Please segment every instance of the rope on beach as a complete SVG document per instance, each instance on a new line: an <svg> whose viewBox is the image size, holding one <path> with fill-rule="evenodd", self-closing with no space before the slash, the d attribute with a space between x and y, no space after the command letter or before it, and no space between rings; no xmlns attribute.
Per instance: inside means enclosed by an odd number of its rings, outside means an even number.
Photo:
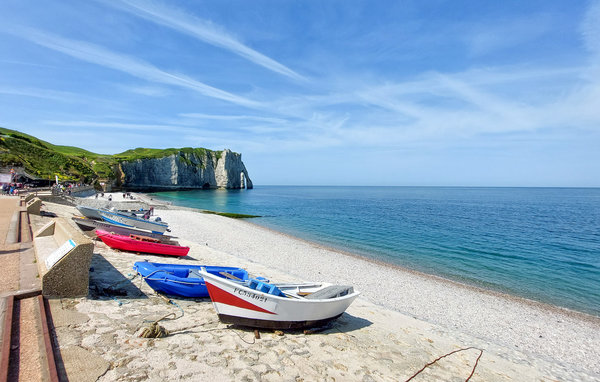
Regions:
<svg viewBox="0 0 600 382"><path fill-rule="evenodd" d="M472 370L465 382L467 382L470 380L474 373L479 361L483 354L483 350L475 347L466 347L468 348L463 348L455 350L442 356L441 356L429 363L428 363L419 370L404 382L409 382L428 367L440 360L455 353L472 349L480 350L480 353L476 360Z"/></svg>
<svg viewBox="0 0 600 382"><path fill-rule="evenodd" d="M169 300L169 304L170 303L174 305L179 308L181 312L181 316L180 316L176 318L173 319L178 319L183 317L184 316L184 312L182 308L175 302L171 300Z"/></svg>
<svg viewBox="0 0 600 382"><path fill-rule="evenodd" d="M242 337L242 335L236 330L234 325L228 325L225 327L213 328L202 330L195 330L194 333L206 333L213 332L226 331L230 330L234 333L244 342L251 345L256 343L256 338L260 339L260 333L257 338L256 332L259 330L255 330L253 334L254 336L252 342L248 341ZM204 326L204 325L213 323L212 321L207 323L202 323L196 324L189 326L180 328L172 332L168 332L168 334L175 334L184 332L190 329L196 328L200 326ZM152 321L144 321L149 322L155 323ZM283 335L282 331L279 335ZM149 330L152 325L148 327ZM139 326L137 330L135 331L139 330ZM277 331L274 332L277 334Z"/></svg>
<svg viewBox="0 0 600 382"><path fill-rule="evenodd" d="M158 324L158 322L166 319L170 316L173 316L169 320L171 321L179 319L183 317L185 313L183 309L175 302L160 293L155 293L160 297L166 302L175 306L181 311L181 315L179 316L174 312L172 312L155 321L147 320L142 321L146 323L150 322L150 325L143 330L139 336L145 338L159 338L168 336L170 334L168 330Z"/></svg>
<svg viewBox="0 0 600 382"><path fill-rule="evenodd" d="M169 315L173 314L174 316L175 317L169 320L176 320L182 318L184 315L184 310L175 302L164 295L160 293L156 292L156 295L162 299L168 304L171 304L177 307L181 311L181 315L178 317L177 318L175 313L170 313Z"/></svg>
<svg viewBox="0 0 600 382"><path fill-rule="evenodd" d="M164 272L171 275L174 273L165 270L159 269L150 273L150 274L146 276L142 276L143 281L144 280L157 281L163 281L165 280L164 276L163 278L154 279L156 278L149 278L153 275L158 272ZM169 282L177 283L191 285L200 285L202 282L202 280L197 281L193 282L190 282L175 280L171 278L170 280L169 278ZM138 274L140 274L141 275L142 274L138 272Z"/></svg>
<svg viewBox="0 0 600 382"><path fill-rule="evenodd" d="M111 298L117 302L119 306L126 304L130 303L129 302L125 302L121 300L114 296L114 293L110 293L113 292L119 293L121 292L115 290L114 287L120 284L127 282L132 282L137 276L137 274L132 275L130 272L127 279L118 281L104 288L103 287L101 291L98 292L103 295L111 297ZM124 291L125 295L127 294L126 290L125 292Z"/></svg>
<svg viewBox="0 0 600 382"><path fill-rule="evenodd" d="M146 328L140 333L139 337L146 338L158 338L165 337L169 335L169 331L163 327L157 324L162 320L172 315L175 316L177 315L174 313L170 313L157 320L153 322Z"/></svg>
<svg viewBox="0 0 600 382"><path fill-rule="evenodd" d="M112 287L128 281L130 282L134 280L137 276L137 274L133 274L129 273L128 274L129 277L124 280L121 280L114 283L103 289L108 289L112 288Z"/></svg>
<svg viewBox="0 0 600 382"><path fill-rule="evenodd" d="M164 272L168 274L172 274L174 273L165 270L159 269L157 269L146 276L140 275L142 274L138 272L139 275L145 280L147 279L154 274L158 272ZM152 280L156 280L161 281L164 279L149 279Z"/></svg>
<svg viewBox="0 0 600 382"><path fill-rule="evenodd" d="M159 269L152 272L146 276L142 276L143 280L158 281L164 281L165 277L157 279L151 278L149 278L153 275L158 272L164 272L168 274L173 275L173 273L166 270ZM192 282L176 280L172 278L168 282L183 284L190 285L198 285L202 284L203 280L193 281ZM142 274L138 272L138 274L140 274L141 275Z"/></svg>
<svg viewBox="0 0 600 382"><path fill-rule="evenodd" d="M229 329L232 331L236 334L237 334L240 339L244 342L248 344L255 344L257 337L257 334L256 336L257 331L254 332L254 336L252 342L247 341L243 338L241 334L239 333L230 325L225 329ZM259 336L258 336L259 339L261 337Z"/></svg>
<svg viewBox="0 0 600 382"><path fill-rule="evenodd" d="M201 281L193 282L189 282L181 281L170 279L169 282L182 284L189 285L201 285L202 282ZM165 279L152 279L148 278L149 276L145 277L144 276L144 280L157 281L162 281Z"/></svg>
<svg viewBox="0 0 600 382"><path fill-rule="evenodd" d="M116 301L118 304L118 306L122 306L124 304L129 304L129 302L125 302L117 298L118 297L113 296L112 299Z"/></svg>

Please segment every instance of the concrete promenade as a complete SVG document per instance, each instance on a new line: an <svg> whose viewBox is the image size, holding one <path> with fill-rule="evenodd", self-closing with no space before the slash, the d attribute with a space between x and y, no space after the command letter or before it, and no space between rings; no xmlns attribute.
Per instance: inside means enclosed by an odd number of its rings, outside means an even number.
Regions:
<svg viewBox="0 0 600 382"><path fill-rule="evenodd" d="M12 225L13 218L20 208L20 198L16 197L8 197L0 196L0 269L2 269L2 277L0 277L0 294L7 292L19 290L19 252L20 244L15 242L14 238L16 226L14 223Z"/></svg>
<svg viewBox="0 0 600 382"><path fill-rule="evenodd" d="M7 370L3 370L3 376L6 371L8 380L19 380L36 381L45 379L42 365L45 359L40 346L40 330L41 326L39 310L34 303L38 300L31 298L25 298L9 302L9 296L21 296L25 293L39 293L40 287L28 217L22 198L11 196L0 196L0 329L0 337L2 341L2 362L4 366L9 358L15 360ZM8 313L16 322L12 321L11 330L5 328ZM10 357L3 342L11 338ZM13 315L13 310L7 311L13 303L18 305L17 312ZM9 336L13 331L13 338Z"/></svg>

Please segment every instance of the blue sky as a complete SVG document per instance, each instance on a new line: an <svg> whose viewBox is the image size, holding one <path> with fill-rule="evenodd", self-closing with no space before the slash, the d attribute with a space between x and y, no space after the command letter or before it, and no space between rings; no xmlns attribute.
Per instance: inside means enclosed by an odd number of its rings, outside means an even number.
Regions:
<svg viewBox="0 0 600 382"><path fill-rule="evenodd" d="M190 146L240 151L254 184L514 186L600 186L600 2L590 1L277 1L157 1L135 0L60 1L2 0L0 8L0 126L26 132L53 143L81 147L94 152L111 154L137 147L165 148Z"/></svg>

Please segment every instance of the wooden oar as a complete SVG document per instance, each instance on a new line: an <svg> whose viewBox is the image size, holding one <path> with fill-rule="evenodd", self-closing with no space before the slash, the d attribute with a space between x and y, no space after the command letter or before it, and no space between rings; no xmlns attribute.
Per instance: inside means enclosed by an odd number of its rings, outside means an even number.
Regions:
<svg viewBox="0 0 600 382"><path fill-rule="evenodd" d="M243 282L244 280L237 277L229 273L225 272L219 272L219 274L227 278L229 278L233 280Z"/></svg>
<svg viewBox="0 0 600 382"><path fill-rule="evenodd" d="M314 287L318 287L322 285L321 283L276 283L272 284L275 285L280 288L303 288Z"/></svg>

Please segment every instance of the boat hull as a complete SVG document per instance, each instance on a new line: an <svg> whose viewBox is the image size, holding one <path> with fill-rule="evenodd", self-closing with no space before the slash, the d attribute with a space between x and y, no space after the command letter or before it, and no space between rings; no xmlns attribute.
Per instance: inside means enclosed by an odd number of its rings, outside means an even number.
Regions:
<svg viewBox="0 0 600 382"><path fill-rule="evenodd" d="M224 272L243 280L248 280L248 272L244 269L233 267L208 266L194 265L167 264L147 262L136 262L133 268L137 273L141 275L149 286L157 292L172 295L191 298L203 298L209 296L204 279L200 277L189 276L192 269L197 272L203 267L210 273L218 275Z"/></svg>
<svg viewBox="0 0 600 382"><path fill-rule="evenodd" d="M131 227L119 226L111 224L101 220L95 220L84 217L75 216L71 219L83 230L88 231L99 229L112 233L128 236L131 235L142 235L154 238L160 240L169 240L173 237L157 233L153 233L149 231L141 230Z"/></svg>
<svg viewBox="0 0 600 382"><path fill-rule="evenodd" d="M137 240L123 235L110 234L109 232L97 229L96 234L105 244L112 248L126 251L147 253L172 256L186 256L191 248L188 247L161 243L159 242L150 242Z"/></svg>
<svg viewBox="0 0 600 382"><path fill-rule="evenodd" d="M76 206L76 207L81 214L86 217L91 219L102 220L102 218L100 214L98 209L79 205L80 206Z"/></svg>
<svg viewBox="0 0 600 382"><path fill-rule="evenodd" d="M219 320L223 323L256 328L285 330L302 329L324 326L328 323L342 315L343 312L336 316L318 320L298 321L288 321L270 320L258 319L222 314L218 314Z"/></svg>
<svg viewBox="0 0 600 382"><path fill-rule="evenodd" d="M204 277L211 300L220 320L226 323L230 323L253 327L276 329L296 329L312 327L322 325L338 317L343 313L359 294L356 290L342 296L333 298L313 299L282 297L252 289L244 285L200 271L200 274Z"/></svg>
<svg viewBox="0 0 600 382"><path fill-rule="evenodd" d="M132 216L128 216L114 212L110 211L102 210L98 211L103 220L111 224L128 227L132 227L136 228L150 231L154 233L164 233L169 226L165 223L147 220L140 218Z"/></svg>

